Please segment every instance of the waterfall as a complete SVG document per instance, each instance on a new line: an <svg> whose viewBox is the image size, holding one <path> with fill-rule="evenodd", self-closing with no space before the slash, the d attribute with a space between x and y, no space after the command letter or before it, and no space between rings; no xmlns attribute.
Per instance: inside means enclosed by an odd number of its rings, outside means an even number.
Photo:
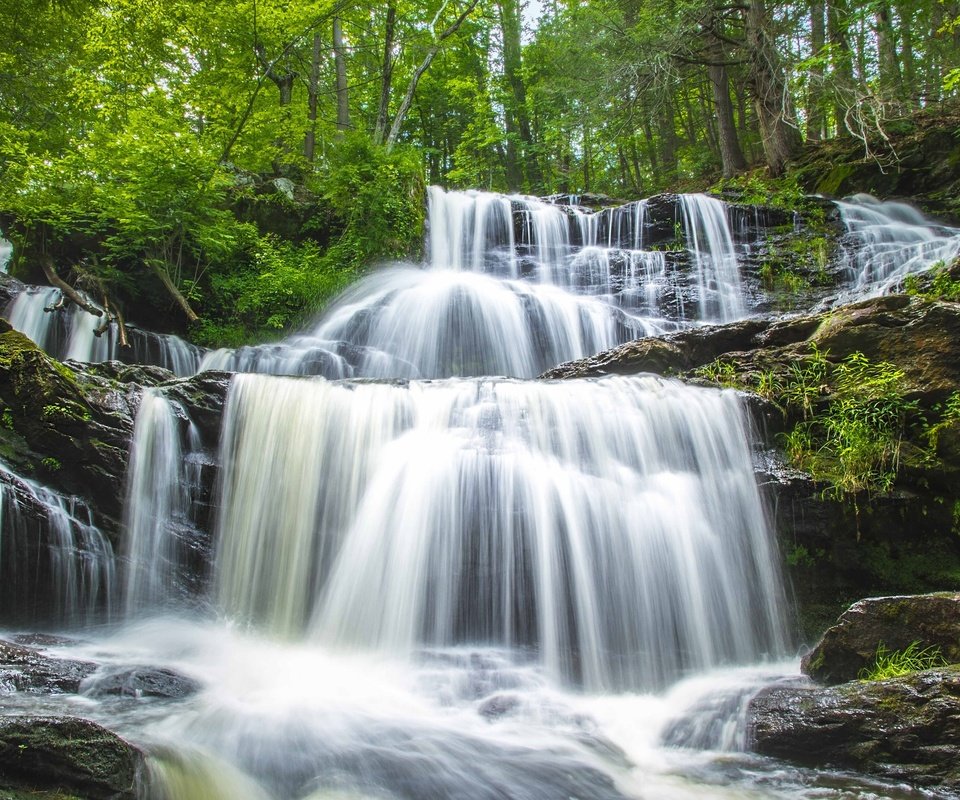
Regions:
<svg viewBox="0 0 960 800"><path fill-rule="evenodd" d="M112 615L115 599L115 570L113 550L109 542L95 524L89 509L77 497L66 497L33 481L18 476L6 465L0 462L0 516L3 524L0 539L0 600L7 620L12 618L31 622L79 625Z"/></svg>
<svg viewBox="0 0 960 800"><path fill-rule="evenodd" d="M200 366L202 350L174 335L151 333L132 326L126 326L130 348L120 348L118 327L114 322L98 337L95 332L103 320L70 302L62 308L53 310L61 298L60 290L50 287L29 286L14 297L6 309L6 315L12 327L26 335L42 349L59 360L71 359L91 363L114 360L137 364L151 364L168 369L181 376L194 374Z"/></svg>
<svg viewBox="0 0 960 800"><path fill-rule="evenodd" d="M216 573L219 600L226 612L290 634L306 631L329 645L408 652L419 647L478 643L532 650L549 673L594 690L654 687L717 664L750 661L783 647L777 558L769 538L748 452L746 424L734 393L696 389L650 377L562 383L529 383L490 379L360 385L239 375L231 388L224 426L222 503Z"/></svg>
<svg viewBox="0 0 960 800"><path fill-rule="evenodd" d="M0 238L0 272L4 273L8 272L8 266L13 254L13 248L11 243L4 239Z"/></svg>
<svg viewBox="0 0 960 800"><path fill-rule="evenodd" d="M900 287L905 276L925 270L938 263L948 264L960 254L960 230L935 223L907 203L891 201L882 202L868 195L861 194L836 203L847 232L841 249L853 288L839 296L839 302L847 302L857 297L876 296Z"/></svg>
<svg viewBox="0 0 960 800"><path fill-rule="evenodd" d="M134 430L127 480L124 524L125 592L125 608L128 615L170 607L182 601L190 583L187 573L192 566L189 557L194 529L191 520L191 508L198 490L199 476L188 454L199 449L199 438L195 426L182 409L153 387L143 390Z"/></svg>
<svg viewBox="0 0 960 800"><path fill-rule="evenodd" d="M701 195L683 195L660 204L659 213L680 208L691 275L682 270L683 259L662 249L646 249L652 223L648 200L594 213L525 196L451 191L429 187L428 261L424 268L391 267L365 277L345 293L325 314L313 331L272 345L212 352L205 357L200 368L293 375L321 375L333 379L355 377L430 378L500 374L513 377L533 377L560 362L583 357L633 339L665 333L690 323L726 321L745 316L738 262L724 202Z"/></svg>
<svg viewBox="0 0 960 800"><path fill-rule="evenodd" d="M714 322L728 322L744 317L746 312L739 271L737 254L724 203L703 194L679 195L688 252L696 268L701 319Z"/></svg>

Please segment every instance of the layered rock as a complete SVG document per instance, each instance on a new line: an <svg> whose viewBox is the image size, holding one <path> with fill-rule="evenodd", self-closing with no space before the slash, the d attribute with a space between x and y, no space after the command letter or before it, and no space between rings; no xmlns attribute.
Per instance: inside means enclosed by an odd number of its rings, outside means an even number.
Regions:
<svg viewBox="0 0 960 800"><path fill-rule="evenodd" d="M810 685L775 686L762 692L752 700L749 709L751 747L758 753L811 766L850 769L919 786L960 789L960 666L925 671L884 681L854 682L827 688Z"/></svg>

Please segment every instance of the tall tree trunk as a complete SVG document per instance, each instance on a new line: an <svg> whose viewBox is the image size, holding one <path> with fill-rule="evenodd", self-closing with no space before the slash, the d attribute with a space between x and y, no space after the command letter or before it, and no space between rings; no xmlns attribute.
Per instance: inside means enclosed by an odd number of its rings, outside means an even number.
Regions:
<svg viewBox="0 0 960 800"><path fill-rule="evenodd" d="M849 13L847 0L827 0L827 32L829 37L834 98L834 110L837 136L842 137L850 135L845 121L847 112L854 100L853 95L855 88L853 73L853 57L849 41Z"/></svg>
<svg viewBox="0 0 960 800"><path fill-rule="evenodd" d="M809 83L807 89L807 137L809 141L819 141L826 137L824 111L823 85L824 81L824 66L819 61L823 54L826 42L825 9L824 0L810 0L811 38L811 55L815 60L809 71Z"/></svg>
<svg viewBox="0 0 960 800"><path fill-rule="evenodd" d="M902 74L905 95L910 108L915 110L921 106L921 93L917 84L913 35L912 28L914 22L912 11L908 2L899 2L896 6L900 24Z"/></svg>
<svg viewBox="0 0 960 800"><path fill-rule="evenodd" d="M771 175L777 176L781 175L801 144L791 97L778 51L770 31L770 20L762 0L750 0L745 19L745 31L750 57L748 83L752 93L759 122L766 161Z"/></svg>
<svg viewBox="0 0 960 800"><path fill-rule="evenodd" d="M723 177L728 178L747 170L746 160L741 149L735 123L733 105L731 99L728 72L722 61L724 53L717 47L712 54L714 58L708 69L716 111L717 129L722 166Z"/></svg>
<svg viewBox="0 0 960 800"><path fill-rule="evenodd" d="M676 131L674 110L672 103L669 99L665 98L658 104L657 118L659 141L658 159L661 173L660 182L662 186L669 186L675 183L678 178L678 163L677 156L679 148L679 138Z"/></svg>
<svg viewBox="0 0 960 800"><path fill-rule="evenodd" d="M334 16L332 24L336 82L337 110L337 130L341 132L351 128L347 79L345 50L343 40L341 20L339 16Z"/></svg>
<svg viewBox="0 0 960 800"><path fill-rule="evenodd" d="M881 87L885 98L893 100L898 111L902 111L905 99L901 69L896 49L896 35L892 23L890 5L886 0L878 0L875 9L875 23Z"/></svg>
<svg viewBox="0 0 960 800"><path fill-rule="evenodd" d="M515 186L510 188L539 189L542 182L542 177L534 150L532 134L527 107L526 88L522 73L521 18L518 0L499 0L500 22L503 46L503 60L504 78L509 89L510 101L506 110L507 115L513 119L513 127L519 139L518 156L521 161L521 170L526 176L526 187Z"/></svg>
<svg viewBox="0 0 960 800"><path fill-rule="evenodd" d="M394 65L393 51L396 21L396 8L394 0L388 0L386 15L383 56L381 70L381 90L374 135L375 143L382 144L386 135L389 116L389 106Z"/></svg>
<svg viewBox="0 0 960 800"><path fill-rule="evenodd" d="M307 161L311 163L315 160L316 133L318 110L319 79L321 51L321 39L319 34L314 34L312 56L308 87L308 129L305 135L304 148L304 154Z"/></svg>

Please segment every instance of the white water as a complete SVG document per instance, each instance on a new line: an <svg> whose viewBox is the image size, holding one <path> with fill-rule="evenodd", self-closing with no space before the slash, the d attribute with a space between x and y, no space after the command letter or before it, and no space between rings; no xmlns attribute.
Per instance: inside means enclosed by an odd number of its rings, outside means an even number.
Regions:
<svg viewBox="0 0 960 800"><path fill-rule="evenodd" d="M776 553L755 485L744 415L735 394L642 377L554 383L485 378L379 383L236 376L223 422L213 576L208 586L190 575L191 467L198 435L181 407L157 390L143 395L129 468L124 554L127 621L121 627L80 631L87 642L52 650L53 655L89 658L109 668L145 665L175 669L202 684L197 696L169 704L134 698L3 695L5 713L74 713L98 719L151 752L152 798L159 800L368 798L372 800L556 800L914 797L909 791L841 775L795 769L745 754L744 703L757 688L797 669L783 658L787 634ZM684 287L664 254L644 249L646 204L598 215L575 214L564 233L554 224L565 212L520 198L433 193L430 269L380 272L345 297L310 338L216 357L264 370L400 377L482 371L535 375L543 359L629 332L666 303L682 318ZM726 314L719 272L730 253L710 203L689 200L698 299ZM523 223L516 232L505 203L522 205Z"/></svg>
<svg viewBox="0 0 960 800"><path fill-rule="evenodd" d="M695 390L653 378L613 378L598 382L539 383L481 380L395 385L347 384L238 375L231 392L224 427L222 515L218 529L218 593L225 611L273 630L308 634L330 644L408 653L419 647L479 642L532 649L548 674L600 690L658 686L692 670L750 661L783 648L778 566L755 485L744 423L734 394Z"/></svg>
<svg viewBox="0 0 960 800"><path fill-rule="evenodd" d="M52 310L61 298L59 289L49 287L28 286L25 290L16 295L7 307L5 314L12 327L28 336L42 349L60 360L72 359L84 362L98 362L120 359L131 363L152 364L166 368L181 376L194 374L200 365L201 350L174 335L149 333L128 325L127 332L131 347L126 349L120 347L118 327L113 322L101 336L95 334L103 320L70 302L61 309Z"/></svg>
<svg viewBox="0 0 960 800"><path fill-rule="evenodd" d="M115 605L116 582L113 550L109 542L95 525L89 510L78 498L64 496L36 482L18 476L5 464L0 461L0 584L0 593L5 619L21 619L24 623L81 625L110 615ZM37 592L37 584L46 587L42 595Z"/></svg>
<svg viewBox="0 0 960 800"><path fill-rule="evenodd" d="M632 339L663 333L693 322L725 321L745 316L737 258L725 203L698 194L680 197L690 275L678 266L678 256L643 248L648 225L646 201L595 213L558 206L532 198L477 192L448 192L432 186L429 193L428 262L423 269L394 267L369 275L353 287L326 313L313 332L273 345L207 354L200 368L280 374L319 374L329 377L399 377L428 378L498 374L532 378L560 362L583 357Z"/></svg>
<svg viewBox="0 0 960 800"><path fill-rule="evenodd" d="M6 273L8 271L9 263L13 254L13 248L11 243L4 239L0 239L0 272Z"/></svg>
<svg viewBox="0 0 960 800"><path fill-rule="evenodd" d="M904 203L891 201L882 202L868 195L859 195L837 202L847 233L843 246L845 264L849 273L850 287L840 295L838 302L880 295L900 288L906 276L924 271L938 264L947 265L960 254L960 230L935 223L913 207Z"/></svg>

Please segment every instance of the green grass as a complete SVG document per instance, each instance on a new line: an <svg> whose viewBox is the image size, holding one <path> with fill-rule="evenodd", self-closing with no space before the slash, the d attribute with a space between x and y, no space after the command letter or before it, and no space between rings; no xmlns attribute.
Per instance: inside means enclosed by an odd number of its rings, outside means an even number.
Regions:
<svg viewBox="0 0 960 800"><path fill-rule="evenodd" d="M899 677L923 670L946 666L947 662L942 655L939 647L933 646L922 648L919 641L915 641L903 650L889 651L883 643L879 645L876 654L874 664L870 667L862 669L858 676L861 681L873 681Z"/></svg>

